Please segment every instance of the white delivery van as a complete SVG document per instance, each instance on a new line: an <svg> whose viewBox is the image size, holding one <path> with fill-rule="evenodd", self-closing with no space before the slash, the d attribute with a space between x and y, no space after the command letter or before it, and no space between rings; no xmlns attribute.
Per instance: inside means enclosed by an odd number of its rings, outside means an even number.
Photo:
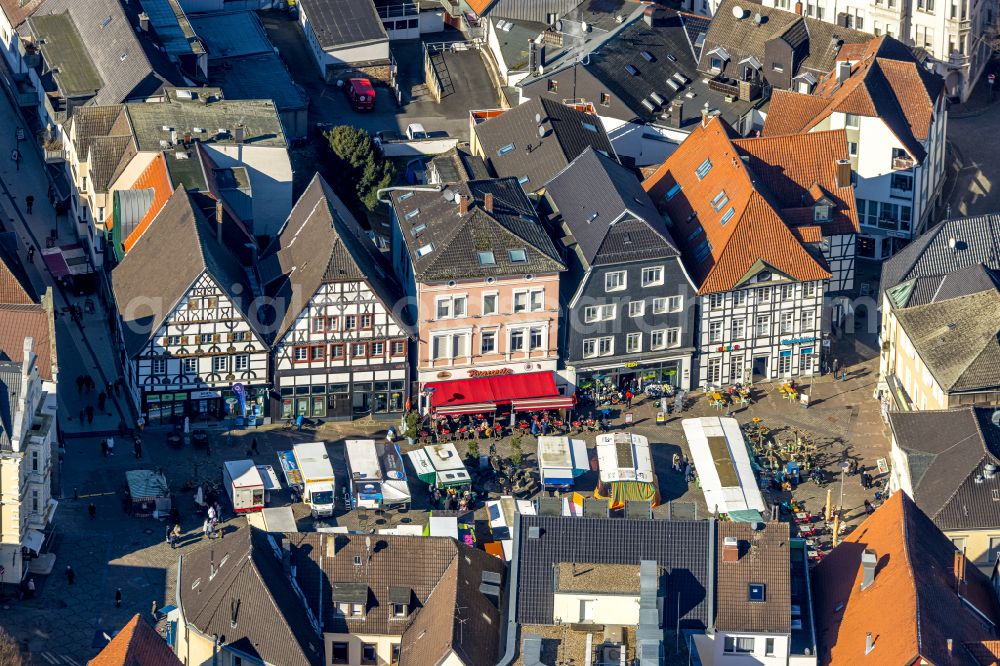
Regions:
<svg viewBox="0 0 1000 666"><path fill-rule="evenodd" d="M334 514L335 483L332 465L324 442L294 444L292 451L278 452L279 462L289 485L298 491L303 502L309 506L314 517L328 517Z"/></svg>

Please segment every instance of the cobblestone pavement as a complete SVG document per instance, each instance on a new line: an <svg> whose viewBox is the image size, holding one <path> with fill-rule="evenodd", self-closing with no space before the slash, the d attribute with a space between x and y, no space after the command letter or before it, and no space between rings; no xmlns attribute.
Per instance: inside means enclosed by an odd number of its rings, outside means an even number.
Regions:
<svg viewBox="0 0 1000 666"><path fill-rule="evenodd" d="M213 432L209 451L185 447L177 450L166 447L166 432L147 430L143 438L143 459L136 459L128 442L118 441L114 456L103 458L97 438L69 440L63 472L62 499L56 517L56 535L51 546L58 558L52 575L36 576L37 598L25 601L7 600L0 605L3 625L31 651L35 663L52 666L83 664L96 653L95 636L120 628L136 612L148 613L154 601L161 606L173 602L177 556L205 545L200 533L201 517L194 512L193 491L181 489L191 482L219 481L222 460L246 458L252 437L258 439L257 463L276 464L275 453L297 441L324 440L329 443L336 474L343 475L342 442L344 437L385 436L384 424L365 423L326 424L317 432L294 432L277 427L248 432ZM822 377L801 389L810 395L813 403L807 410L778 399L774 385L758 385L759 403L733 415L743 423L757 415L773 431L797 428L819 442L819 455L836 468L844 449L868 467L887 455L888 440L872 393L876 379L874 360L851 367L846 382ZM701 395L695 393L685 414L672 417L666 425L655 425L654 403L640 400L633 407L635 423L631 429L650 438L664 502L655 512L657 517L666 517L669 502L695 504L700 516L707 516L701 491L669 469L674 451L686 452L680 422L685 417L715 414ZM123 511L121 491L127 469L163 469L170 481L186 535L179 549L171 551L164 538L167 525L151 518L132 518ZM404 522L424 523L428 497L419 484L411 484L415 508L406 514L389 513L384 524L368 524L368 528L380 528ZM808 481L794 493L813 513L820 513L827 492ZM845 484L845 505L852 516L859 517L866 494L855 479ZM357 517L341 510L331 522L357 529ZM294 507L302 530L311 526L303 506ZM75 585L69 586L63 572L68 563L77 572ZM229 516L225 526L231 531L244 526L245 520ZM526 461L534 462L533 438L525 437ZM577 486L588 495L595 481L589 474ZM114 593L120 587L124 595L121 609L114 608ZM272 498L272 506L287 503L290 499L283 493ZM98 509L95 520L88 519L87 507L92 501ZM500 454L509 452L508 442L501 442ZM839 485L832 483L835 498L839 499ZM591 447L595 436L584 435ZM624 422L619 414L615 428Z"/></svg>

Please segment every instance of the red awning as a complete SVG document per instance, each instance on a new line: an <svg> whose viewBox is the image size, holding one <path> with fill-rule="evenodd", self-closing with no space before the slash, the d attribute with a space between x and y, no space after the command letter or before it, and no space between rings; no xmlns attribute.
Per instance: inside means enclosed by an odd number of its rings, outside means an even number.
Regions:
<svg viewBox="0 0 1000 666"><path fill-rule="evenodd" d="M513 409L518 412L529 411L559 409L572 409L575 405L575 396L571 395L567 396L558 396L542 398L535 398L524 400L517 400L513 401Z"/></svg>
<svg viewBox="0 0 1000 666"><path fill-rule="evenodd" d="M435 412L439 415L455 415L468 414L491 413L495 411L497 407L496 403L488 402L482 403L472 403L460 405L444 406L435 408Z"/></svg>
<svg viewBox="0 0 1000 666"><path fill-rule="evenodd" d="M535 398L561 398L556 388L553 372L536 372L427 383L426 388L434 388L430 402L433 409L446 408L477 403L494 403L498 405L507 405L514 401Z"/></svg>
<svg viewBox="0 0 1000 666"><path fill-rule="evenodd" d="M53 277L58 278L69 275L70 271L69 267L61 251L57 248L42 250L42 259L50 273Z"/></svg>

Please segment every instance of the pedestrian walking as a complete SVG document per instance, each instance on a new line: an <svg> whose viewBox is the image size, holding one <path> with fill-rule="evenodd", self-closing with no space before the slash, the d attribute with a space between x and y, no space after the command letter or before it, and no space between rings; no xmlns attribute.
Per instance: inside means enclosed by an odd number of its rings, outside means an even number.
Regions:
<svg viewBox="0 0 1000 666"><path fill-rule="evenodd" d="M35 249L34 245L30 245L28 249L27 254L27 259L28 263L33 263L33 259L35 254Z"/></svg>
<svg viewBox="0 0 1000 666"><path fill-rule="evenodd" d="M115 607L120 609L122 600L122 592L120 588L117 588L115 594Z"/></svg>
<svg viewBox="0 0 1000 666"><path fill-rule="evenodd" d="M108 443L106 438L101 440L101 446L102 456L106 458L108 457L109 451Z"/></svg>
<svg viewBox="0 0 1000 666"><path fill-rule="evenodd" d="M631 390L626 390L624 395L625 399L626 408L631 408L634 395Z"/></svg>
<svg viewBox="0 0 1000 666"><path fill-rule="evenodd" d="M83 394L82 393L85 380L83 376L79 375L76 379L76 383L78 390L78 396Z"/></svg>
<svg viewBox="0 0 1000 666"><path fill-rule="evenodd" d="M206 538L210 538L211 536L210 531L211 533L211 525L210 521L206 518L203 524L203 533Z"/></svg>
<svg viewBox="0 0 1000 666"><path fill-rule="evenodd" d="M134 441L134 451L136 459L142 459L142 446L140 438L136 437Z"/></svg>
<svg viewBox="0 0 1000 666"><path fill-rule="evenodd" d="M71 565L67 564L65 570L65 574L67 581L68 585L73 585L75 582L75 572Z"/></svg>
<svg viewBox="0 0 1000 666"><path fill-rule="evenodd" d="M110 456L113 456L115 442L113 437L108 437L107 439L108 447L108 451Z"/></svg>
<svg viewBox="0 0 1000 666"><path fill-rule="evenodd" d="M98 408L102 411L104 411L107 397L107 393L103 391L98 394Z"/></svg>
<svg viewBox="0 0 1000 666"><path fill-rule="evenodd" d="M841 381L841 382L846 381L847 376L847 372L846 368L842 370Z"/></svg>
<svg viewBox="0 0 1000 666"><path fill-rule="evenodd" d="M835 378L837 377L839 366L839 362L837 358L832 359L832 371Z"/></svg>
<svg viewBox="0 0 1000 666"><path fill-rule="evenodd" d="M254 455L259 455L258 443L256 437L253 437L251 441L251 453Z"/></svg>
<svg viewBox="0 0 1000 666"><path fill-rule="evenodd" d="M25 199L26 207L26 211L29 215L32 214L34 199L33 195L28 195Z"/></svg>
<svg viewBox="0 0 1000 666"><path fill-rule="evenodd" d="M680 470L680 456L677 452L672 455L672 470L676 472Z"/></svg>
<svg viewBox="0 0 1000 666"><path fill-rule="evenodd" d="M874 513L874 508L871 502L867 499L864 500L865 514L870 515Z"/></svg>
<svg viewBox="0 0 1000 666"><path fill-rule="evenodd" d="M214 505L209 504L207 511L207 520L210 522L215 520L216 516L216 511Z"/></svg>
<svg viewBox="0 0 1000 666"><path fill-rule="evenodd" d="M88 514L91 520L94 520L96 517L96 513L97 509L95 504L91 502L88 506Z"/></svg>
<svg viewBox="0 0 1000 666"><path fill-rule="evenodd" d="M33 578L28 578L26 585L27 594L27 598L33 598L35 594L36 588Z"/></svg>
<svg viewBox="0 0 1000 666"><path fill-rule="evenodd" d="M175 523L171 532L171 547L175 548L182 535L181 527L180 527L179 523Z"/></svg>

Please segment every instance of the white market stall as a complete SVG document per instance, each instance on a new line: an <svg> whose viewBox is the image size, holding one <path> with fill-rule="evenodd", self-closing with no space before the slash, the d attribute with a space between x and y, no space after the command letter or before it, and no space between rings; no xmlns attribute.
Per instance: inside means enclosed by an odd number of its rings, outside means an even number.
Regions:
<svg viewBox="0 0 1000 666"><path fill-rule="evenodd" d="M562 436L540 436L538 440L538 458L540 482L542 488L548 490L552 489L567 490L572 489L576 478L584 474L590 470L586 441Z"/></svg>
<svg viewBox="0 0 1000 666"><path fill-rule="evenodd" d="M761 494L742 432L737 419L722 417L702 417L682 420L682 425L709 511L718 514L730 514L743 511L756 511L766 515L766 505Z"/></svg>
<svg viewBox="0 0 1000 666"><path fill-rule="evenodd" d="M264 508L265 484L263 478L253 460L245 459L246 460L225 461L223 465L223 480L226 491L234 510L238 514L259 511Z"/></svg>
<svg viewBox="0 0 1000 666"><path fill-rule="evenodd" d="M371 508L401 506L407 508L412 500L399 448L395 444L380 442L373 440L346 440L345 445L345 454L350 484L350 498L353 506Z"/></svg>
<svg viewBox="0 0 1000 666"><path fill-rule="evenodd" d="M245 514L250 525L267 532L274 533L291 533L299 531L297 525L291 506L284 506L280 507L275 507L265 508L258 512Z"/></svg>
<svg viewBox="0 0 1000 666"><path fill-rule="evenodd" d="M420 480L441 490L452 488L457 490L470 488L471 482L471 477L457 449L453 443L443 443L430 445L409 452L408 455Z"/></svg>
<svg viewBox="0 0 1000 666"><path fill-rule="evenodd" d="M126 476L129 498L129 511L134 517L163 516L169 513L171 508L170 492L168 482L163 474L150 470L128 470Z"/></svg>

